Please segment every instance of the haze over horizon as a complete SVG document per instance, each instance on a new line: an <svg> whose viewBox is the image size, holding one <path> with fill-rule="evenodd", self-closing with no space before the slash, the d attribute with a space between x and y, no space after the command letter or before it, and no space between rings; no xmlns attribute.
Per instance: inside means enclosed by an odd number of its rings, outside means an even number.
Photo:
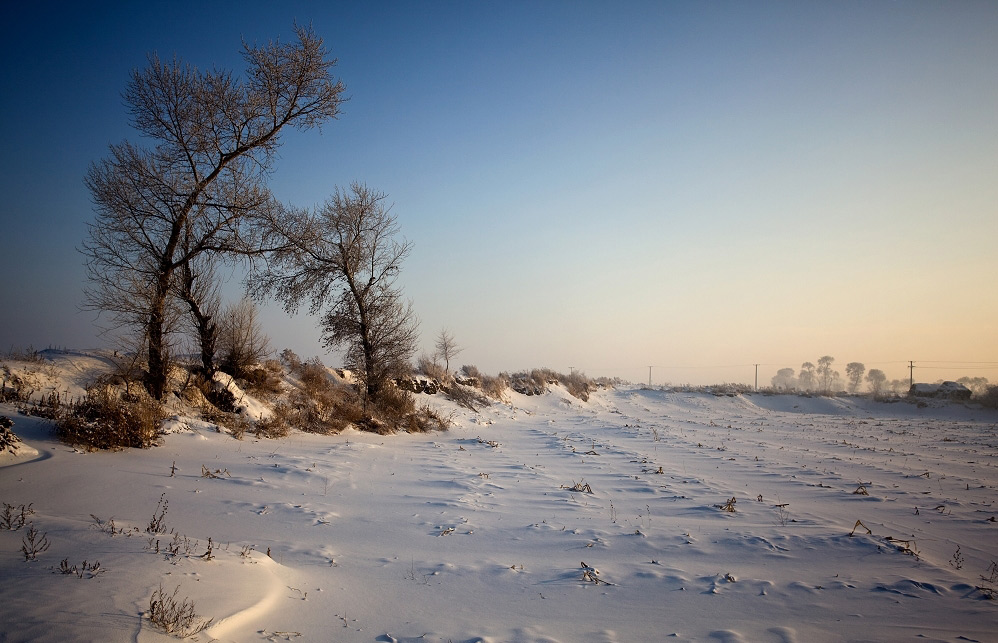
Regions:
<svg viewBox="0 0 998 643"><path fill-rule="evenodd" d="M94 212L82 180L90 164L106 156L110 142L139 141L120 97L131 69L145 66L148 53L242 74L241 43L293 38L293 23L310 24L339 61L335 71L351 96L340 118L319 132L286 132L270 185L278 199L303 206L319 205L338 187L357 180L388 194L404 235L415 244L399 280L420 318L424 351L445 326L465 349L456 360L492 373L542 366L645 381L681 383L752 382L757 363L762 386L780 369L832 354L837 371L853 360L903 379L914 359L916 381L982 376L998 383L998 301L992 287L998 272L998 37L998 4L992 3L405 2L367 3L237 3L38 3L10 8L0 76L4 151L0 153L4 231L0 239L0 349L102 346L93 313L79 313L85 278L79 247ZM288 346L303 356L323 355L314 318L287 318L277 303L263 309L264 329L277 351ZM227 296L239 297L239 270L232 270Z"/></svg>

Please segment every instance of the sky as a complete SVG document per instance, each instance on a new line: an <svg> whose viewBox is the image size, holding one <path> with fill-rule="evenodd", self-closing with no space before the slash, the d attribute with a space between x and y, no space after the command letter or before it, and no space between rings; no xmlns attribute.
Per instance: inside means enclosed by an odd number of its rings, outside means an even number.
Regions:
<svg viewBox="0 0 998 643"><path fill-rule="evenodd" d="M151 51L198 66L242 72L241 43L293 38L293 24L310 24L339 61L335 69L350 96L339 119L316 131L286 133L269 185L280 200L302 206L319 205L338 187L357 180L388 194L404 236L414 245L398 281L421 319L422 351L432 353L434 337L446 327L464 350L455 361L492 373L541 367L642 381L681 383L754 382L767 383L777 370L831 354L839 371L851 360L905 379L912 359L917 381L983 376L998 383L998 69L998 4L991 2L184 2L40 3L6 7L0 74L0 218L0 349L106 346L93 312L81 311L85 275L80 247L95 213L82 177L113 143L138 140L120 96L131 70L144 67ZM287 317L276 303L260 312L272 345L338 365L338 354L325 355L314 317ZM225 291L230 300L240 297L240 271L232 271Z"/></svg>

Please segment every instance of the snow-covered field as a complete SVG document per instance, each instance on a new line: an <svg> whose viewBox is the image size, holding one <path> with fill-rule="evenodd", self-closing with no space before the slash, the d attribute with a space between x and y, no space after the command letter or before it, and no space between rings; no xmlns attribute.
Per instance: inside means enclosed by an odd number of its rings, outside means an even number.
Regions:
<svg viewBox="0 0 998 643"><path fill-rule="evenodd" d="M0 406L30 449L0 466L0 502L34 509L29 519L52 545L29 563L20 549L28 529L0 530L0 641L170 641L143 616L156 589L192 600L199 615L214 619L200 641L593 641L998 641L998 601L984 599L998 555L998 413L963 405L882 404L863 399L757 395L730 397L629 388L599 391L584 403L556 387L544 396L509 395L510 401L473 414L437 396L424 398L454 417L447 433L381 436L350 431L331 437L295 433L282 440L236 439L204 423L180 420L158 449L86 454L54 441L49 423ZM63 559L79 573L59 573ZM84 573L83 561L105 571Z"/></svg>

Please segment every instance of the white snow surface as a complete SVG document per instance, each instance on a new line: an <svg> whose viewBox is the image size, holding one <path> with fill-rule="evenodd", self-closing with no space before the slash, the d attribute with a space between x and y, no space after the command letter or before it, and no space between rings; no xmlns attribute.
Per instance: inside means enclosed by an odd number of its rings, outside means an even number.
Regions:
<svg viewBox="0 0 998 643"><path fill-rule="evenodd" d="M998 413L960 404L882 404L863 399L756 395L729 397L629 388L599 391L584 403L557 387L542 397L509 393L510 401L473 414L437 396L420 396L456 422L449 432L382 436L349 430L332 438L296 432L282 440L236 439L206 423L176 418L159 448L87 454L55 441L49 423L0 404L0 413L14 418L14 430L38 455L0 461L0 502L33 506L32 523L52 545L29 563L20 550L28 528L0 531L0 641L169 641L145 616L157 588L194 601L196 613L215 619L200 641L482 642L751 641L996 641L998 604L978 589L998 553ZM99 562L105 572L91 578L57 572L63 558L71 565ZM168 505L157 534L146 532L162 497ZM185 546L174 557L165 552L175 538ZM113 519L117 534L97 528ZM734 498L733 513L720 508ZM213 558L204 558L211 537Z"/></svg>

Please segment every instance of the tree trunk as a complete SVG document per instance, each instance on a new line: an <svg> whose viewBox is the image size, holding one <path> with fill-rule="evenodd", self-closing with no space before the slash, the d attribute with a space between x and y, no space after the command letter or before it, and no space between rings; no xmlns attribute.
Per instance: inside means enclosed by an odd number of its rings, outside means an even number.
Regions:
<svg viewBox="0 0 998 643"><path fill-rule="evenodd" d="M193 289L194 277L189 267L185 265L184 269L183 290L181 294L182 299L187 303L194 321L197 330L201 356L201 370L204 377L210 380L215 372L215 360L218 332L217 324L213 320L210 312L203 310Z"/></svg>
<svg viewBox="0 0 998 643"><path fill-rule="evenodd" d="M148 323L148 370L145 380L146 387L150 395L157 400L162 400L165 392L167 380L167 358L164 348L164 319L165 295L158 298L153 304Z"/></svg>
<svg viewBox="0 0 998 643"><path fill-rule="evenodd" d="M201 369L204 376L209 380L213 376L215 369L215 360L217 336L217 325L212 321L210 316L204 313L198 308L196 303L190 302L191 307L191 311L196 323L198 333L201 352Z"/></svg>

